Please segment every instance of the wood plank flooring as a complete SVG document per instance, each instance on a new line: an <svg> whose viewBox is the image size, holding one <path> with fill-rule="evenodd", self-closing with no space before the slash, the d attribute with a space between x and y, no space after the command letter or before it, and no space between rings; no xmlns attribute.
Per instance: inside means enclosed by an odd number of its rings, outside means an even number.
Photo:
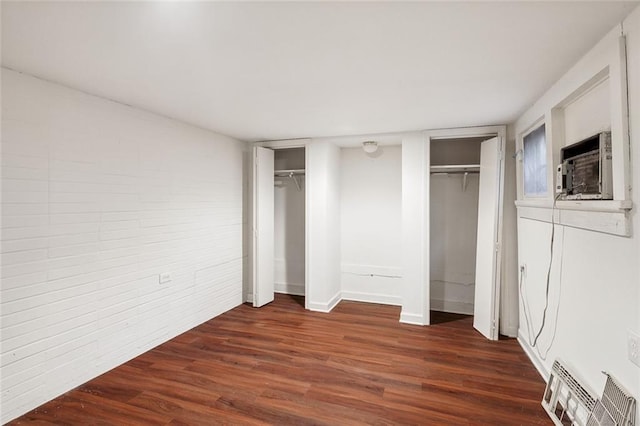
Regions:
<svg viewBox="0 0 640 426"><path fill-rule="evenodd" d="M302 298L277 294L274 302L260 309L242 305L45 404L10 423L123 425L131 424L214 425L294 424L457 425L519 425L552 424L540 405L544 383L516 341L508 338L492 343L473 330L471 317L438 313L432 315L432 327L423 327L399 324L399 307L342 301L329 315L304 311Z"/></svg>

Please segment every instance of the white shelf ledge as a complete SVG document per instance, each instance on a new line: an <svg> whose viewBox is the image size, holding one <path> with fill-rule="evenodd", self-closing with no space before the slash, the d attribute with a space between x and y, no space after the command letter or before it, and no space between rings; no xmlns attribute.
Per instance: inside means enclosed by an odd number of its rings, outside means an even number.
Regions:
<svg viewBox="0 0 640 426"><path fill-rule="evenodd" d="M548 199L517 200L515 204L518 210L518 216L522 218L547 222L551 222L553 213L553 222L556 224L626 237L631 236L630 217L629 213L633 207L633 203L628 200L558 200L553 208L553 201Z"/></svg>
<svg viewBox="0 0 640 426"><path fill-rule="evenodd" d="M575 210L584 211L607 212L624 212L632 209L633 203L628 200L558 200L556 202L555 209L562 210ZM552 209L553 201L546 199L530 199L528 200L518 200L514 202L517 208L523 207L544 208Z"/></svg>
<svg viewBox="0 0 640 426"><path fill-rule="evenodd" d="M577 210L586 211L609 212L617 212L631 210L632 208L632 201L612 200L558 200L556 203L556 209Z"/></svg>

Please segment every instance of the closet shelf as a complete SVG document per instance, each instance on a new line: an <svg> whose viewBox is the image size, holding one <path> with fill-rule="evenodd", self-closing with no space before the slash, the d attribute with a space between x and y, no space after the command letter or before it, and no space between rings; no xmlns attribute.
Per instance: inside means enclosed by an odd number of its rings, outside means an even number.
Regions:
<svg viewBox="0 0 640 426"><path fill-rule="evenodd" d="M467 173L480 173L480 164L470 164L468 165L433 165L429 168L431 173L441 173L445 174L450 173L450 174Z"/></svg>

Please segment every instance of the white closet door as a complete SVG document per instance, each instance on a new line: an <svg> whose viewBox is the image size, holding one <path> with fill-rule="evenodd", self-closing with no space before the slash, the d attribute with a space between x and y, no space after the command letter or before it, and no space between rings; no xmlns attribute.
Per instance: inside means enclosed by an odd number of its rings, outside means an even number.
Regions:
<svg viewBox="0 0 640 426"><path fill-rule="evenodd" d="M260 147L253 147L253 307L260 307L274 300L274 150Z"/></svg>
<svg viewBox="0 0 640 426"><path fill-rule="evenodd" d="M499 256L499 232L502 177L502 169L499 140L497 137L489 140L482 142L479 183L478 221L477 236L475 287L474 312L474 327L488 339L498 340L498 316L500 285L500 279L498 267Z"/></svg>

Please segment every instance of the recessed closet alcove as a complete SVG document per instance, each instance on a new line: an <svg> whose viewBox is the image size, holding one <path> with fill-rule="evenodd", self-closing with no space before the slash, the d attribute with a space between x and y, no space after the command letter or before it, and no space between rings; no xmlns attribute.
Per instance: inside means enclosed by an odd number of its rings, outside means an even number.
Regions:
<svg viewBox="0 0 640 426"><path fill-rule="evenodd" d="M464 139L435 139L431 141L430 218L430 286L431 310L465 314L473 315L474 302L479 185L480 161L480 144L485 138L468 138Z"/></svg>
<svg viewBox="0 0 640 426"><path fill-rule="evenodd" d="M305 296L305 148L298 148L278 149L274 151L274 292Z"/></svg>
<svg viewBox="0 0 640 426"><path fill-rule="evenodd" d="M428 225L427 240L429 257L428 262L427 302L430 310L473 315L473 326L488 339L497 339L499 334L499 319L502 272L502 229L504 194L504 140L503 129L496 127L496 133L486 132L466 134L456 130L440 132L429 135L429 168Z"/></svg>

